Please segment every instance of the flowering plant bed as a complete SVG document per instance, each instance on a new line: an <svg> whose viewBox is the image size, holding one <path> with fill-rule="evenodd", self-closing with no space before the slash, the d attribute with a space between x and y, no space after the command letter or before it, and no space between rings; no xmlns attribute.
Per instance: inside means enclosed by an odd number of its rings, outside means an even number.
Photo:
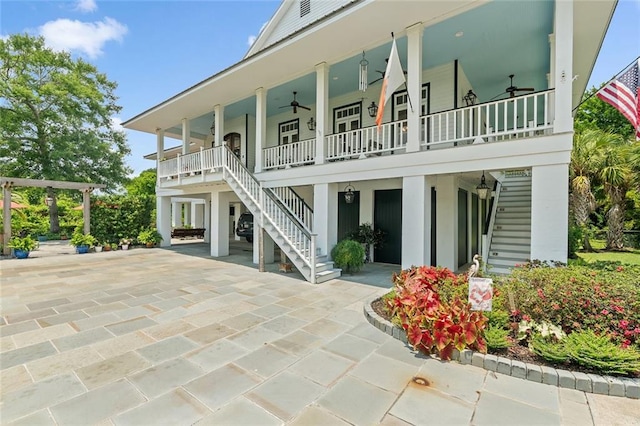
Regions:
<svg viewBox="0 0 640 426"><path fill-rule="evenodd" d="M452 349L466 348L490 353L529 363L552 366L584 372L633 377L640 376L640 287L638 280L640 268L607 263L588 266L550 266L535 262L515 269L511 275L504 277L494 277L493 311L483 313L470 311L466 302L467 276L456 275L445 269L426 267L409 269L394 277L394 287L392 291L372 304L374 311L406 332L408 342L415 348L428 353L437 353L444 359L450 358Z"/></svg>

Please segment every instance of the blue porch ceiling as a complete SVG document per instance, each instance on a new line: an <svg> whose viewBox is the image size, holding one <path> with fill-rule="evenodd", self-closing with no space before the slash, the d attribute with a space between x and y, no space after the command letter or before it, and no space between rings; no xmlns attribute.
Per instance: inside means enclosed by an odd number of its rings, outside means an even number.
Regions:
<svg viewBox="0 0 640 426"><path fill-rule="evenodd" d="M475 8L467 12L425 28L423 35L423 68L426 69L458 60L480 101L487 101L504 92L509 85L508 74L515 74L514 85L521 87L533 87L537 90L547 89L546 77L550 64L550 51L548 36L553 30L554 0L542 0L530 2L497 0ZM286 110L280 107L289 104L293 98L293 91L297 91L297 100L301 105L312 106L316 101L315 72L311 69L308 74L267 90L267 116L279 114ZM334 97L357 91L358 85L358 67L363 54L359 53L349 58L331 65L329 79L329 96ZM368 74L370 82L381 76L376 70L384 71L391 44L390 42L365 51L365 57L369 61ZM251 96L225 107L225 118L232 119L246 114L255 115L255 96ZM191 121L192 132L208 134L211 124L212 112ZM369 87L373 90L356 94L354 101L365 97L365 102L376 100L381 82ZM407 37L397 37L397 44L401 61L406 69ZM283 73L287 71L287 64L282 63ZM460 37L455 36L460 32L464 34Z"/></svg>

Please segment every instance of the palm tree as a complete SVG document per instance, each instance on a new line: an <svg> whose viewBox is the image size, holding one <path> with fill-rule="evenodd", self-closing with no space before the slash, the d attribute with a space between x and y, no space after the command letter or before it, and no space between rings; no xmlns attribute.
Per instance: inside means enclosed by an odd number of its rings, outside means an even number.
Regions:
<svg viewBox="0 0 640 426"><path fill-rule="evenodd" d="M570 184L571 188L570 201L571 210L576 224L581 228L583 237L583 249L586 251L593 251L592 247L589 240L589 230L590 214L596 209L596 201L592 191L592 182L597 179L599 147L605 143L607 134L599 130L588 130L575 135L573 149L571 154L570 175L571 180Z"/></svg>
<svg viewBox="0 0 640 426"><path fill-rule="evenodd" d="M633 187L635 176L631 163L633 146L631 142L616 134L607 134L607 144L603 146L599 160L599 176L611 207L606 214L608 230L606 236L606 249L621 250L624 246L624 231L626 196L627 192Z"/></svg>

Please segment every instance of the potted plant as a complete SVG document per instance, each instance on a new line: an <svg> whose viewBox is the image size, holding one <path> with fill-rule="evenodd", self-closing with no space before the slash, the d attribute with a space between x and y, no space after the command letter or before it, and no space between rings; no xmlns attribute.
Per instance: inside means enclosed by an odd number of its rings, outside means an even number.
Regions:
<svg viewBox="0 0 640 426"><path fill-rule="evenodd" d="M29 236L22 237L16 236L11 238L9 242L8 246L14 249L14 253L15 257L19 259L23 259L28 257L30 252L35 249L37 245L36 241Z"/></svg>
<svg viewBox="0 0 640 426"><path fill-rule="evenodd" d="M384 232L378 229L374 229L371 223L363 223L350 235L350 239L360 242L363 246L365 251L365 263L371 262L371 255L370 257L371 248L382 247L384 236Z"/></svg>
<svg viewBox="0 0 640 426"><path fill-rule="evenodd" d="M106 251L111 251L111 244L107 241L106 241L102 244L103 246L103 250Z"/></svg>
<svg viewBox="0 0 640 426"><path fill-rule="evenodd" d="M123 251L124 250L128 250L130 243L131 245L132 240L129 238L122 238L120 241L120 245Z"/></svg>
<svg viewBox="0 0 640 426"><path fill-rule="evenodd" d="M137 239L140 243L145 244L149 249L155 245L160 243L163 239L161 234L155 228L151 228L146 230L141 231Z"/></svg>
<svg viewBox="0 0 640 426"><path fill-rule="evenodd" d="M115 243L111 243L110 246L110 247L112 251L116 251L118 246L119 245Z"/></svg>
<svg viewBox="0 0 640 426"><path fill-rule="evenodd" d="M103 251L103 247L102 243L96 242L94 248L95 252L98 253Z"/></svg>
<svg viewBox="0 0 640 426"><path fill-rule="evenodd" d="M81 254L87 253L90 247L95 244L95 238L90 234L84 234L79 231L75 231L72 236L70 240L70 244L76 247L76 253Z"/></svg>
<svg viewBox="0 0 640 426"><path fill-rule="evenodd" d="M339 242L331 251L331 255L332 259L338 267L343 269L344 271L352 274L360 270L360 269L364 263L365 255L363 246L359 242L347 239L346 239Z"/></svg>

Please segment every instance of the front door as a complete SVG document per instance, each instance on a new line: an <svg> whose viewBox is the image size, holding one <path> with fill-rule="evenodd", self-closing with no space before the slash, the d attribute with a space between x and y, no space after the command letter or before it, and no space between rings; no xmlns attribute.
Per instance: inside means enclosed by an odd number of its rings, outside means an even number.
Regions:
<svg viewBox="0 0 640 426"><path fill-rule="evenodd" d="M384 235L382 247L375 248L374 253L374 261L395 264L401 264L402 234L402 189L394 189L392 190L378 190L374 192L374 229L379 229L383 231Z"/></svg>

